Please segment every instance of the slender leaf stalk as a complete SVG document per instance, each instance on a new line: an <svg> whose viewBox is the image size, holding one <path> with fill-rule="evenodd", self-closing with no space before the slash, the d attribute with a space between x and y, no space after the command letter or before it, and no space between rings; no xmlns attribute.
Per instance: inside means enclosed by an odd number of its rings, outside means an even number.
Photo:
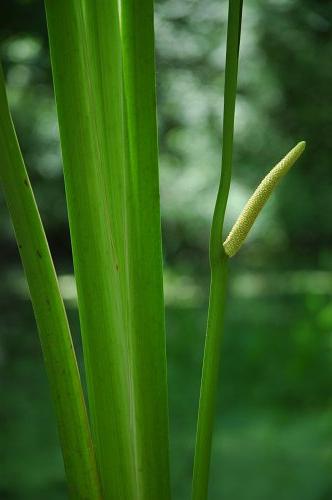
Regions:
<svg viewBox="0 0 332 500"><path fill-rule="evenodd" d="M222 246L222 233L225 213L231 180L233 148L234 120L237 80L242 11L242 0L229 0L226 56L224 104L221 177L212 224L210 240L210 255L211 277L209 307L203 364L195 450L192 496L193 500L203 500L207 499L214 417L218 387L218 378L223 327L228 258Z"/></svg>
<svg viewBox="0 0 332 500"><path fill-rule="evenodd" d="M0 152L1 156L0 167L0 179L12 220L21 257L28 283L42 347L44 359L55 407L70 496L74 499L85 498L96 500L101 498L99 482L87 415L77 364L63 301L61 297L54 267L46 238L16 136L8 106L3 75L0 67Z"/></svg>
<svg viewBox="0 0 332 500"><path fill-rule="evenodd" d="M163 309L160 224L154 83L152 3L123 2L122 34L125 48L123 55L117 0L45 0L63 157L70 226L88 385L88 393L99 467L106 499L126 500L158 498L168 498L169 491L164 319ZM128 26L138 52L134 53L133 41L128 40ZM134 8L141 21L134 21L132 14Z"/></svg>

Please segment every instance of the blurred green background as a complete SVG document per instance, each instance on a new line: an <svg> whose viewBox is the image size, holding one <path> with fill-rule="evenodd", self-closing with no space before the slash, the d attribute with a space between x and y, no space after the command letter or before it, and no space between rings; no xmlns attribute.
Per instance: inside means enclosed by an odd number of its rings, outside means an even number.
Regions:
<svg viewBox="0 0 332 500"><path fill-rule="evenodd" d="M256 183L298 140L307 139L307 151L267 205L240 254L232 261L213 456L210 498L228 500L332 500L332 193L332 2L321 0L245 0L236 116L234 172L226 224L230 227ZM174 500L189 499L195 425L208 293L208 234L219 174L221 119L227 10L226 0L159 0L156 4L156 22L161 183L165 269L172 475ZM58 500L67 498L64 475L54 418L34 320L8 214L1 194L0 201L0 245L1 251L0 316L0 499ZM44 9L41 0L2 0L0 21L1 55L6 74L13 116L55 261L77 346L80 352L79 332L57 126L50 67Z"/></svg>

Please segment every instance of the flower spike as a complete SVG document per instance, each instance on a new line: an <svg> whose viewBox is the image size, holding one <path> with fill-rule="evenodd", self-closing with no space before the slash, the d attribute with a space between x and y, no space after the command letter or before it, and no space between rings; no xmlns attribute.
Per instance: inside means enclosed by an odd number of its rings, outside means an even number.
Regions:
<svg viewBox="0 0 332 500"><path fill-rule="evenodd" d="M257 217L267 201L274 189L281 179L290 169L301 155L305 148L306 143L303 141L297 144L266 176L261 182L249 199L226 239L223 245L226 254L231 257L236 254L244 242Z"/></svg>

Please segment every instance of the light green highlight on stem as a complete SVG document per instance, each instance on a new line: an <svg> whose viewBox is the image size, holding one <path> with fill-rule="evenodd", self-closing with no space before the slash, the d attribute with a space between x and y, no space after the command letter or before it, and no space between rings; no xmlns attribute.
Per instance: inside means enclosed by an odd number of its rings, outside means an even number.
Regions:
<svg viewBox="0 0 332 500"><path fill-rule="evenodd" d="M280 180L285 175L298 159L305 149L305 142L303 141L297 144L266 176L261 182L253 194L249 199L226 239L223 245L226 254L231 257L235 255L241 247L247 236L257 217Z"/></svg>
<svg viewBox="0 0 332 500"><path fill-rule="evenodd" d="M75 355L65 310L47 241L15 133L8 106L2 69L0 69L0 180L12 220L18 245L28 284L39 333L40 340L56 413L59 432L70 495L71 499L86 498L93 500L101 499L98 476L84 399Z"/></svg>

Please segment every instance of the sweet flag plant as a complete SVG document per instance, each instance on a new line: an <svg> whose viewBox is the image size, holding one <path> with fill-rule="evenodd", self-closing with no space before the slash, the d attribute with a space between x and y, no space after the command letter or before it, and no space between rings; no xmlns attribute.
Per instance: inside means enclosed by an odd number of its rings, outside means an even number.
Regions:
<svg viewBox="0 0 332 500"><path fill-rule="evenodd" d="M54 86L60 132L66 194L84 357L84 369L87 382L87 401L84 395L67 318L48 244L10 114L2 70L0 76L0 180L13 225L30 292L55 410L70 498L82 500L170 500L168 415L161 238L156 110L153 0L45 0ZM192 496L194 500L207 500L213 424L217 397L228 261L239 250L256 218L279 180L301 155L305 145L302 141L266 176L247 203L229 235L223 243L223 226L232 172L233 136L242 10L242 0L229 0L225 77L221 173L219 189L212 223L210 245L211 285L194 460Z"/></svg>

